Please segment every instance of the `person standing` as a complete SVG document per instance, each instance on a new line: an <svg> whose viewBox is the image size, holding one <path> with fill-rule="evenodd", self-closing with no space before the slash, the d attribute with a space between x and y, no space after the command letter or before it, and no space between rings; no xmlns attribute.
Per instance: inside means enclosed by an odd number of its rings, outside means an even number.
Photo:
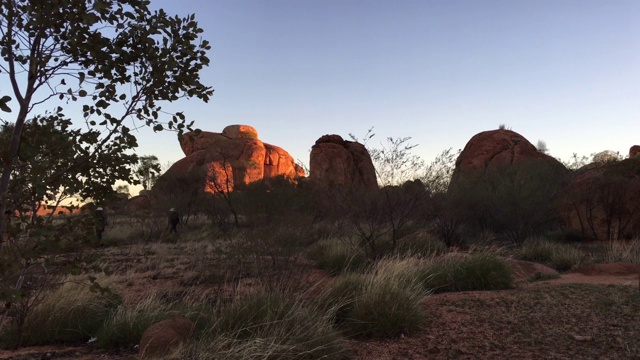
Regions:
<svg viewBox="0 0 640 360"><path fill-rule="evenodd" d="M107 224L107 220L102 207L98 207L95 211L94 216L94 222L96 234L98 239L101 244L102 242L102 238Z"/></svg>
<svg viewBox="0 0 640 360"><path fill-rule="evenodd" d="M169 233L176 233L177 235L177 225L180 224L180 217L178 213L176 212L175 208L171 208L169 212L168 219L168 224L170 228Z"/></svg>

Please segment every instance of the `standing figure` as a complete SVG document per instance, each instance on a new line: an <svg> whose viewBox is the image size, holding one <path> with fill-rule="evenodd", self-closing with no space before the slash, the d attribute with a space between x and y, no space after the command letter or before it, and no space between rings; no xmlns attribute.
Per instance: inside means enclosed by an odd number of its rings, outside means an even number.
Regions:
<svg viewBox="0 0 640 360"><path fill-rule="evenodd" d="M180 224L180 218L179 214L175 211L175 208L171 208L169 212L168 219L168 224L170 228L169 233L176 233L177 235L177 225Z"/></svg>
<svg viewBox="0 0 640 360"><path fill-rule="evenodd" d="M101 244L102 240L102 236L104 231L107 224L107 220L102 207L98 207L95 211L94 216L94 223L97 237Z"/></svg>

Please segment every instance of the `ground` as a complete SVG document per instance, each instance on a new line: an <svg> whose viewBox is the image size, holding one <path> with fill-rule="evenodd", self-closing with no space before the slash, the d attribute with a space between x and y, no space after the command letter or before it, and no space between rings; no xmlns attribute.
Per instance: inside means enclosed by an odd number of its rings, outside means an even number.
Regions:
<svg viewBox="0 0 640 360"><path fill-rule="evenodd" d="M518 286L511 290L498 291L445 293L428 296L424 301L424 310L428 315L428 323L420 332L390 340L348 340L349 358L356 359L542 359L640 359L640 293L638 287L638 265L620 264L599 264L557 276L542 277L533 282L536 275L554 272L540 264L524 263L517 269ZM0 359L26 360L31 359L136 359L136 348L116 352L107 352L95 349L91 344L81 346L53 346L28 348L0 353ZM122 280L129 302L145 295L144 291L175 288L194 275L178 270L171 272L152 268L145 271L130 273ZM314 282L327 280L325 275L314 270L307 281Z"/></svg>

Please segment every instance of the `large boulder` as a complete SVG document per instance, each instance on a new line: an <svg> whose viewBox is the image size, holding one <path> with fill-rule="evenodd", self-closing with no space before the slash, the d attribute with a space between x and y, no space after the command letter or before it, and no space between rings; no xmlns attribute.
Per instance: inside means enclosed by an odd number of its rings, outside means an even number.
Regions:
<svg viewBox="0 0 640 360"><path fill-rule="evenodd" d="M523 136L511 130L501 129L479 133L471 138L457 159L451 181L452 186L467 179L479 177L488 177L515 166L531 166L541 169L547 169L551 172L560 174L568 172L563 164L556 159L540 151Z"/></svg>
<svg viewBox="0 0 640 360"><path fill-rule="evenodd" d="M623 238L631 238L640 233L640 157L634 157L625 160L601 163L597 166L586 166L577 171L572 179L560 195L559 212L565 228L581 232L584 238L590 240L613 240Z"/></svg>
<svg viewBox="0 0 640 360"><path fill-rule="evenodd" d="M640 156L640 145L634 145L630 148L629 153L629 158L632 158Z"/></svg>
<svg viewBox="0 0 640 360"><path fill-rule="evenodd" d="M304 172L295 162L289 153L279 147L262 142L258 137L258 133L253 127L245 125L231 125L224 128L223 133L203 132L190 132L183 135L180 139L180 145L186 156L172 165L157 181L153 191L164 193L171 193L173 188L186 185L195 186L202 191L213 193L225 192L244 188L248 184L269 179L275 177L284 177L293 183L305 176Z"/></svg>
<svg viewBox="0 0 640 360"><path fill-rule="evenodd" d="M310 181L318 184L329 185L350 186L362 189L377 189L378 187L375 170L370 155L364 145L357 142L347 141L343 140L341 136L337 135L325 135L317 140L311 151L310 158Z"/></svg>
<svg viewBox="0 0 640 360"><path fill-rule="evenodd" d="M175 316L169 319L153 324L143 332L139 347L139 357L142 359L155 358L165 356L182 343L193 336L195 329L195 324L190 320L182 316Z"/></svg>
<svg viewBox="0 0 640 360"><path fill-rule="evenodd" d="M458 157L448 190L446 212L451 216L465 223L470 231L489 230L512 241L522 241L528 237L540 234L557 226L558 221L552 205L553 196L564 187L569 171L559 161L540 151L521 135L513 131L501 129L482 132L472 137Z"/></svg>

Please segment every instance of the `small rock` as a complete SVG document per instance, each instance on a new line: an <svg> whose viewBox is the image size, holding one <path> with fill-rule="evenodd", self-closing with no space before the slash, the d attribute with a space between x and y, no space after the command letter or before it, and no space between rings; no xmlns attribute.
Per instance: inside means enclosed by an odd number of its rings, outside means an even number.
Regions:
<svg viewBox="0 0 640 360"><path fill-rule="evenodd" d="M571 334L575 340L582 341L591 341L592 339L592 337L590 336L582 336L574 334Z"/></svg>

